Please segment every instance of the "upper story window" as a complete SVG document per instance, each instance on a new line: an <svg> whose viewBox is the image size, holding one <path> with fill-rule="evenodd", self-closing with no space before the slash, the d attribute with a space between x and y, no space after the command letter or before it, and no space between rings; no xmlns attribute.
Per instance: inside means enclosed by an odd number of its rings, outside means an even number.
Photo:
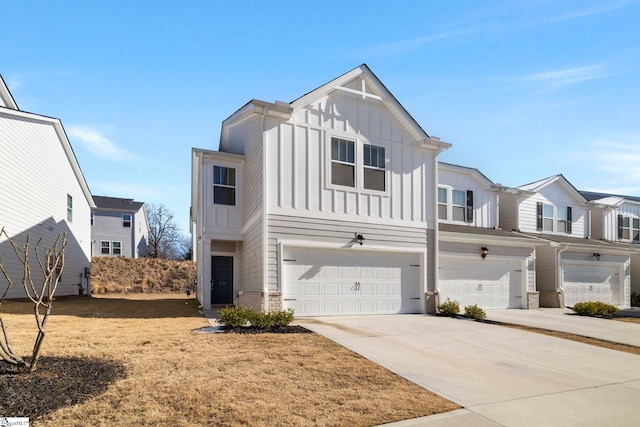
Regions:
<svg viewBox="0 0 640 427"><path fill-rule="evenodd" d="M447 214L448 209L447 198L448 193L446 188L442 188L438 187L438 219L444 220L448 219Z"/></svg>
<svg viewBox="0 0 640 427"><path fill-rule="evenodd" d="M355 187L355 142L338 138L332 137L331 140L331 183L333 184L351 187Z"/></svg>
<svg viewBox="0 0 640 427"><path fill-rule="evenodd" d="M543 231L572 234L572 207L557 207L551 204L546 204L541 202L537 202L537 230Z"/></svg>
<svg viewBox="0 0 640 427"><path fill-rule="evenodd" d="M214 166L214 204L235 206L236 202L236 172L235 168L219 166Z"/></svg>
<svg viewBox="0 0 640 427"><path fill-rule="evenodd" d="M94 224L94 214L93 210L90 214L90 225L93 226Z"/></svg>
<svg viewBox="0 0 640 427"><path fill-rule="evenodd" d="M70 222L72 222L73 218L73 200L72 196L68 194L67 197L67 220Z"/></svg>
<svg viewBox="0 0 640 427"><path fill-rule="evenodd" d="M628 216L618 215L618 239L623 240L631 240L636 242L640 242L640 218L632 218Z"/></svg>
<svg viewBox="0 0 640 427"><path fill-rule="evenodd" d="M364 144L363 149L364 181L364 188L367 189L381 191L385 191L385 148L383 147L366 144Z"/></svg>
<svg viewBox="0 0 640 427"><path fill-rule="evenodd" d="M469 190L458 190L442 187L438 187L438 219L443 220L449 220L459 222L473 222L473 212L474 208L473 203L473 191Z"/></svg>
<svg viewBox="0 0 640 427"><path fill-rule="evenodd" d="M132 218L131 214L123 214L122 217L122 226L125 227L130 228L131 226Z"/></svg>

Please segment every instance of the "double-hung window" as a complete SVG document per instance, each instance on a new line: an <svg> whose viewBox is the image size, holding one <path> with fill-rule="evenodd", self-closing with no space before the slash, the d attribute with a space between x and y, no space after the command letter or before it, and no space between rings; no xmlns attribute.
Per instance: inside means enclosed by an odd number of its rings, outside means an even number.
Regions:
<svg viewBox="0 0 640 427"><path fill-rule="evenodd" d="M455 221L460 221L464 222L466 219L465 212L466 214L466 192L458 190L452 190L452 219Z"/></svg>
<svg viewBox="0 0 640 427"><path fill-rule="evenodd" d="M364 188L370 190L385 191L385 148L383 147L366 144L363 147L364 181Z"/></svg>
<svg viewBox="0 0 640 427"><path fill-rule="evenodd" d="M640 241L640 219L636 218L632 218L632 240L637 242Z"/></svg>
<svg viewBox="0 0 640 427"><path fill-rule="evenodd" d="M564 209L558 208L557 211L557 222L556 220L557 227L556 231L558 232L565 233L567 232L567 211Z"/></svg>
<svg viewBox="0 0 640 427"><path fill-rule="evenodd" d="M101 254L105 255L109 255L111 252L111 242L109 241L101 241Z"/></svg>
<svg viewBox="0 0 640 427"><path fill-rule="evenodd" d="M448 198L447 197L448 193L446 188L438 188L438 219L447 220L448 202L447 203Z"/></svg>
<svg viewBox="0 0 640 427"><path fill-rule="evenodd" d="M117 241L113 241L112 244L112 254L115 255L121 255L121 249L122 243Z"/></svg>
<svg viewBox="0 0 640 427"><path fill-rule="evenodd" d="M332 137L331 140L331 184L353 187L355 187L355 143L353 141Z"/></svg>
<svg viewBox="0 0 640 427"><path fill-rule="evenodd" d="M631 218L625 215L622 219L622 239L626 240L630 240L631 236Z"/></svg>
<svg viewBox="0 0 640 427"><path fill-rule="evenodd" d="M67 220L70 222L72 222L73 218L73 200L72 196L68 194L67 197Z"/></svg>
<svg viewBox="0 0 640 427"><path fill-rule="evenodd" d="M122 214L122 226L126 228L130 228L131 226L132 217L131 214Z"/></svg>
<svg viewBox="0 0 640 427"><path fill-rule="evenodd" d="M553 205L543 204L543 231L549 231L554 232L554 210L555 210Z"/></svg>
<svg viewBox="0 0 640 427"><path fill-rule="evenodd" d="M214 204L235 206L236 202L236 179L235 168L219 166L214 166Z"/></svg>

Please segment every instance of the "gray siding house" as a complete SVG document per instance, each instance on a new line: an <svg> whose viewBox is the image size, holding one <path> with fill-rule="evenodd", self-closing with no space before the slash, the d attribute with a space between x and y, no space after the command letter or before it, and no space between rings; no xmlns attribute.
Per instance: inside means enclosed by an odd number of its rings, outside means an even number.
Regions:
<svg viewBox="0 0 640 427"><path fill-rule="evenodd" d="M103 257L118 256L135 258L148 256L148 244L149 224L145 204L141 202L137 202L132 199L97 196L93 196L96 206L91 212L92 256Z"/></svg>

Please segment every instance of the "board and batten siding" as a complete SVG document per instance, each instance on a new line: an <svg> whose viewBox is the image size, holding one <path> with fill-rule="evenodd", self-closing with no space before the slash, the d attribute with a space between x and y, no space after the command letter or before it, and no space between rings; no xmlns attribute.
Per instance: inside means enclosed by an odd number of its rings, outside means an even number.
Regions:
<svg viewBox="0 0 640 427"><path fill-rule="evenodd" d="M603 217L604 239L611 241L619 241L618 234L618 215L621 215L632 218L640 218L640 205L626 203L622 203L617 209L613 210L609 209L605 211Z"/></svg>
<svg viewBox="0 0 640 427"><path fill-rule="evenodd" d="M481 184L478 180L474 179L468 174L455 171L440 167L438 173L438 186L463 191L473 191L473 222L464 223L478 227L492 228L496 226L497 192L486 191L486 185ZM443 222L460 223L455 221L439 221Z"/></svg>
<svg viewBox="0 0 640 427"><path fill-rule="evenodd" d="M243 240L239 245L238 283L236 285L237 290L250 291L263 291L263 267L264 263L263 258L263 245L262 216L256 217L255 221L247 226L243 234Z"/></svg>
<svg viewBox="0 0 640 427"><path fill-rule="evenodd" d="M267 220L268 233L267 256L267 265L269 289L275 291L282 291L278 287L278 242L303 242L310 245L317 244L319 248L324 244L336 245L346 248L360 246L354 241L355 233L361 233L365 238L363 247L373 247L383 252L385 247L395 251L406 249L413 251L427 251L427 230L423 228L392 226L381 224L359 223L328 219L297 217L269 214Z"/></svg>
<svg viewBox="0 0 640 427"><path fill-rule="evenodd" d="M293 119L283 122L269 124L265 136L265 148L268 196L267 205L268 213L349 220L411 226L417 223L433 225L433 195L435 188L433 181L434 152L420 147L417 141L413 140L380 101L363 98L353 94L336 91L330 95L294 113ZM331 137L355 141L355 188L331 184ZM363 189L363 144L370 144L384 147L386 160L386 192Z"/></svg>
<svg viewBox="0 0 640 427"><path fill-rule="evenodd" d="M571 236L581 238L589 236L588 223L588 210L584 207L573 197L569 195L567 191L563 189L558 184L552 184L545 187L535 194L527 198L520 200L518 213L519 219L520 231L525 232L538 232L537 227L537 202L540 202L554 205L558 209L566 209L566 207L572 207L572 231Z"/></svg>
<svg viewBox="0 0 640 427"><path fill-rule="evenodd" d="M23 243L29 234L32 246L42 237L41 248L49 247L58 235L66 233L68 243L65 253L65 265L56 295L69 295L78 294L78 284L82 282L86 290L86 281L80 277L90 265L91 248L90 205L74 172L53 124L48 121L14 116L10 114L0 113L0 139L3 151L0 157L0 224L17 243ZM25 297L19 282L22 277L22 265L17 260L9 243L4 238L0 238L0 253L4 254L3 264L15 283L9 298ZM67 220L67 195L71 195L73 200L72 222ZM32 252L32 271L37 281L39 268ZM0 293L6 286L4 278L0 283Z"/></svg>

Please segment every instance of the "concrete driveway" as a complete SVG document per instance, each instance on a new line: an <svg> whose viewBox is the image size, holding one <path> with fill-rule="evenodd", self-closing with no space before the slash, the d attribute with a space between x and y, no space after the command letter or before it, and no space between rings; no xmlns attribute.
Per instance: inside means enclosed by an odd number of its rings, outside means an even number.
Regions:
<svg viewBox="0 0 640 427"><path fill-rule="evenodd" d="M297 323L325 336L404 377L463 406L464 410L400 423L396 425L448 426L453 425L496 426L541 426L636 425L640 411L640 356L610 350L533 333L470 321L419 315L389 315L385 316L361 316L327 317L297 319Z"/></svg>

